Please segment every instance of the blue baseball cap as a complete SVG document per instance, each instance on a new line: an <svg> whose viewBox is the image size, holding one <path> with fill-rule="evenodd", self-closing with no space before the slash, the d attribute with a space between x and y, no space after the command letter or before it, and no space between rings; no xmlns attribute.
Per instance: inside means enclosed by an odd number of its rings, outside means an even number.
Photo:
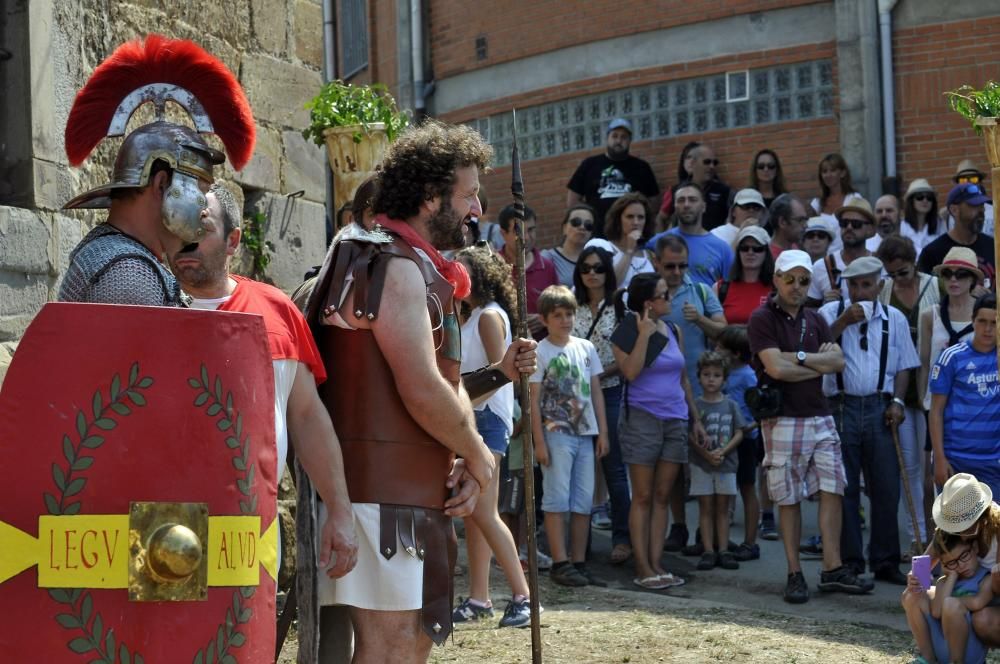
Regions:
<svg viewBox="0 0 1000 664"><path fill-rule="evenodd" d="M947 205L966 203L973 206L978 206L987 203L992 203L992 201L986 194L985 190L978 184L967 183L955 186L949 193L947 199Z"/></svg>
<svg viewBox="0 0 1000 664"><path fill-rule="evenodd" d="M619 128L627 130L631 134L633 133L631 123L624 118L616 118L611 121L608 126L607 133Z"/></svg>

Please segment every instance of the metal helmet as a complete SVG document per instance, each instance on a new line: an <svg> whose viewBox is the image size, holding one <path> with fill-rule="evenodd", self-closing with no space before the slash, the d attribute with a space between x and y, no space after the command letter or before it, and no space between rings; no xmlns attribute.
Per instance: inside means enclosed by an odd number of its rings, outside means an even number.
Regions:
<svg viewBox="0 0 1000 664"><path fill-rule="evenodd" d="M216 133L228 150L235 169L242 169L252 153L256 127L242 88L226 66L192 42L151 35L144 40L126 43L97 68L84 88L79 93L70 114L66 132L67 153L73 166L81 163L104 137L125 136L128 122L138 108L148 102L155 106L157 120L128 133L119 150L110 181L71 199L64 208L110 208L114 191L149 186L155 162L162 161L173 172L162 202L162 222L169 231L186 242L198 242L205 233L201 211L208 205L200 183L213 183L213 167L224 162L225 154L208 146L201 133ZM168 100L185 109L196 129L164 120Z"/></svg>

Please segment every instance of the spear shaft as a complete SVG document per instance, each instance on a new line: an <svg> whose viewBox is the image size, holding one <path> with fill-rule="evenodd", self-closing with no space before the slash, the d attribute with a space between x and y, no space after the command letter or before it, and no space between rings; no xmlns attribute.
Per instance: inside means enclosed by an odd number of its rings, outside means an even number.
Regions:
<svg viewBox="0 0 1000 664"><path fill-rule="evenodd" d="M524 479L528 558L528 581L530 593L530 615L532 658L533 664L542 664L542 647L540 629L540 611L538 583L533 438L529 376L522 373L520 377ZM512 111L514 125L511 163L512 167L512 193L515 213L514 224L516 242L515 251L515 268L518 311L518 335L522 338L530 338L527 320L526 279L524 233L525 213L524 190L517 144L516 109Z"/></svg>

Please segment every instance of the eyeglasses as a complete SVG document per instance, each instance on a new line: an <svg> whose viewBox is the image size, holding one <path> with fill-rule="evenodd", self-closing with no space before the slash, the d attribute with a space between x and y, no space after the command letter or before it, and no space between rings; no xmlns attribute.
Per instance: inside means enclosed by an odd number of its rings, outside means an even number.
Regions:
<svg viewBox="0 0 1000 664"><path fill-rule="evenodd" d="M776 170L778 164L771 162L765 162L763 163L758 163L756 166L757 170Z"/></svg>
<svg viewBox="0 0 1000 664"><path fill-rule="evenodd" d="M893 272L886 271L887 276L894 279L901 278L907 278L911 273L911 267L905 267Z"/></svg>
<svg viewBox="0 0 1000 664"><path fill-rule="evenodd" d="M960 280L967 279L975 279L975 274L968 270L963 269L953 270L949 268L942 268L939 273L940 277L946 280L950 280L953 278Z"/></svg>
<svg viewBox="0 0 1000 664"><path fill-rule="evenodd" d="M913 195L912 197L914 201L933 201L934 197L932 193L921 192Z"/></svg>
<svg viewBox="0 0 1000 664"><path fill-rule="evenodd" d="M592 231L594 226L592 221L577 217L573 217L568 220L569 224L574 227L578 228L582 226L587 231Z"/></svg>
<svg viewBox="0 0 1000 664"><path fill-rule="evenodd" d="M786 285L793 285L796 281L796 277L791 274L782 274L781 278ZM798 284L803 287L806 287L810 285L812 280L811 276L802 276L798 278Z"/></svg>
<svg viewBox="0 0 1000 664"><path fill-rule="evenodd" d="M716 166L720 163L718 159L703 159L702 161L703 165L708 166Z"/></svg>
<svg viewBox="0 0 1000 664"><path fill-rule="evenodd" d="M764 253L768 248L764 246L756 246L745 244L739 247L739 251L742 253L750 253L759 254Z"/></svg>
<svg viewBox="0 0 1000 664"><path fill-rule="evenodd" d="M601 264L580 264L579 267L580 274L583 275L591 273L598 274L605 274L606 270L605 266Z"/></svg>
<svg viewBox="0 0 1000 664"><path fill-rule="evenodd" d="M688 268L688 263L661 263L662 269L666 271L682 271Z"/></svg>
<svg viewBox="0 0 1000 664"><path fill-rule="evenodd" d="M972 554L971 548L967 549L955 559L947 562L942 562L943 567L950 570L956 570L962 564L968 562Z"/></svg>
<svg viewBox="0 0 1000 664"><path fill-rule="evenodd" d="M840 219L838 223L841 229L845 229L849 226L855 230L860 229L867 225L874 225L873 221L867 219L863 220L857 219Z"/></svg>
<svg viewBox="0 0 1000 664"><path fill-rule="evenodd" d="M822 231L809 231L804 234L804 239L817 239L821 238L829 240L830 238L828 234Z"/></svg>
<svg viewBox="0 0 1000 664"><path fill-rule="evenodd" d="M955 181L959 184L979 184L982 179L980 175L976 174L974 175L970 175L958 176Z"/></svg>

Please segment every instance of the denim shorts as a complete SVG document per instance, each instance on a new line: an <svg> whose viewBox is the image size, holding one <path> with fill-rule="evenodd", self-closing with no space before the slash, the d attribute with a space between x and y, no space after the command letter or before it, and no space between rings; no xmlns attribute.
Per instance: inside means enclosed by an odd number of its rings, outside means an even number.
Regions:
<svg viewBox="0 0 1000 664"><path fill-rule="evenodd" d="M549 466L542 466L543 480L542 511L549 513L568 513L591 514L595 482L595 462L594 441L592 436L579 436L550 431L545 431L545 439L549 460Z"/></svg>
<svg viewBox="0 0 1000 664"><path fill-rule="evenodd" d="M494 453L504 456L509 444L506 426L501 418L490 410L489 405L483 410L474 411L476 425L478 432L489 449Z"/></svg>

